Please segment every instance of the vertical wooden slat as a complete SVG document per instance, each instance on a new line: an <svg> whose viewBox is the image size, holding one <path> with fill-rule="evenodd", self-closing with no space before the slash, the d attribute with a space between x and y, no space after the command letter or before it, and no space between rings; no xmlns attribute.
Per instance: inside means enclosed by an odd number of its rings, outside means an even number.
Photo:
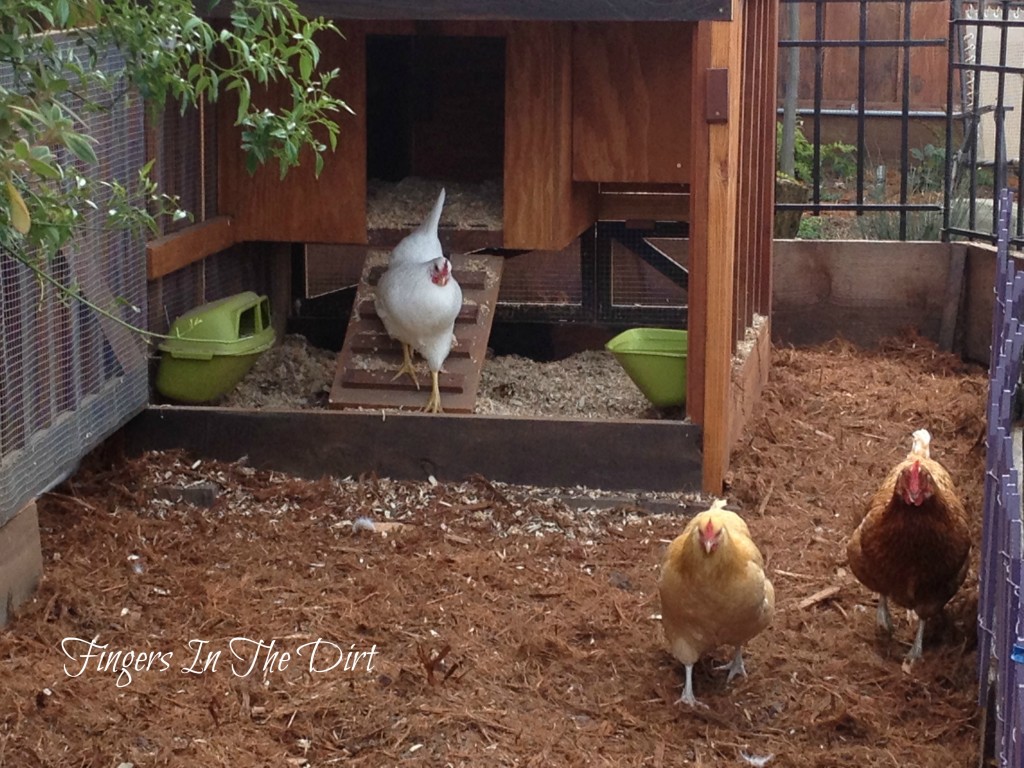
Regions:
<svg viewBox="0 0 1024 768"><path fill-rule="evenodd" d="M746 12L742 21L735 21L742 27L742 71L738 73L741 98L739 139L741 176L738 180L736 259L731 350L735 350L735 342L742 337L752 315L749 297L752 280L752 250L755 246L753 235L757 228L759 212L756 206L755 196L758 186L757 176L759 172L755 132L760 110L756 100L758 62L756 56L759 52L750 30L756 22L757 15L753 0L748 0Z"/></svg>
<svg viewBox="0 0 1024 768"><path fill-rule="evenodd" d="M708 69L728 69L729 87L725 122L694 121L696 155L694 196L691 262L696 255L705 274L703 306L699 309L703 320L703 417L704 439L703 489L709 493L720 493L728 462L729 440L729 387L732 355L734 270L736 265L738 177L742 170L739 166L740 106L744 6L737 0L733 1L732 22L703 22L698 25L694 74L697 81L704 80L695 90L707 93ZM704 100L695 100L695 111L704 112ZM691 284L691 321L693 315ZM699 140L702 133L707 142ZM696 170L706 164L706 170Z"/></svg>
<svg viewBox="0 0 1024 768"><path fill-rule="evenodd" d="M762 117L760 143L764 166L761 175L762 190L760 206L766 219L760 233L758 273L755 289L755 310L770 318L772 301L774 242L773 236L774 224L776 149L776 86L778 74L779 0L762 0L759 4L764 15L759 36L763 47L762 52L763 69L762 73L761 112Z"/></svg>
<svg viewBox="0 0 1024 768"><path fill-rule="evenodd" d="M692 58L691 135L692 158L691 163L692 174L690 208L690 243L689 247L687 388L686 411L690 420L699 425L704 425L706 315L708 310L707 293L708 234L707 225L708 206L707 193L709 175L707 149L710 133L704 109L708 89L706 70L709 65L711 44L709 22L702 22L695 26L691 44Z"/></svg>

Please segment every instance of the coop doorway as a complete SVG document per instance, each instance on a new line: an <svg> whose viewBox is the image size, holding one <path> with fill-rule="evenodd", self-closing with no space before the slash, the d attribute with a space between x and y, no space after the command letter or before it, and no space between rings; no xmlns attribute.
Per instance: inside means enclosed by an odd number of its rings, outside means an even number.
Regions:
<svg viewBox="0 0 1024 768"><path fill-rule="evenodd" d="M501 228L501 193L504 161L505 41L503 37L424 35L368 35L366 46L368 221L369 228L399 228L413 223L400 207L418 199L421 188L427 198L443 185L448 191L448 215L469 214L476 218L469 226Z"/></svg>

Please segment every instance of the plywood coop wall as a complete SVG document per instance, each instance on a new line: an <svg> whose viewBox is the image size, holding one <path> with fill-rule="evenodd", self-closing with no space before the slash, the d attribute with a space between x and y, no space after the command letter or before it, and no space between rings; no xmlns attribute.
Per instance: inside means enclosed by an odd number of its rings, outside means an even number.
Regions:
<svg viewBox="0 0 1024 768"><path fill-rule="evenodd" d="M365 245L375 236L367 227L368 165L379 162L370 145L379 98L371 76L384 47L407 56L405 39L421 40L436 73L436 88L412 78L410 88L432 90L429 104L412 92L400 106L416 118L408 130L408 163L426 175L468 179L482 167L499 173L502 193L501 229L490 240L506 249L564 252L598 221L686 222L689 227L688 321L690 330L688 416L704 430L704 487L721 490L734 428L737 344L760 317L769 315L774 169L775 76L778 0L668 0L655 4L608 0L574 0L560 3L448 2L318 0L299 4L305 13L335 18L345 37L322 40L322 66L340 70L337 93L355 112L341 117L341 141L317 180L310 161L281 179L275 166L247 174L229 97L211 115L216 141L216 213L198 229L168 235L150 247L150 277L156 280L233 244L251 242ZM443 40L460 40L466 56L487 62L490 51L505 67L476 72L464 91L477 96L459 101L462 89L450 87L455 57L444 53ZM425 102L430 109L447 109L447 120L416 112ZM284 94L271 92L253 98L274 105ZM444 150L424 156L421 143ZM392 86L401 89L401 78L392 75Z"/></svg>

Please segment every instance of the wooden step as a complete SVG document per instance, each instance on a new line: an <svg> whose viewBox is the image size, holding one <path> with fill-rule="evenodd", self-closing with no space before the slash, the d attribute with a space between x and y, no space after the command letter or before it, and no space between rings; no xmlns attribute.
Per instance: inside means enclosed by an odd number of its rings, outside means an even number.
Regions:
<svg viewBox="0 0 1024 768"><path fill-rule="evenodd" d="M431 378L427 364L417 355L414 359L419 385L419 390L407 374L394 378L402 362L401 345L387 335L374 307L374 288L385 268L387 253L375 253L368 256L364 264L329 400L331 408L345 408L422 410L430 394ZM494 314L504 259L498 255L450 255L454 277L459 281L463 296L463 306L456 321L455 332L456 341L439 375L442 408L447 412L473 412Z"/></svg>

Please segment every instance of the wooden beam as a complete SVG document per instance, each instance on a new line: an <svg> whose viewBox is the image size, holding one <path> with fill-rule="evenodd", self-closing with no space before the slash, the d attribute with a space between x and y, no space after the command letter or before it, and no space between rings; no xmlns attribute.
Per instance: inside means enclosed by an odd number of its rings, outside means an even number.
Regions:
<svg viewBox="0 0 1024 768"><path fill-rule="evenodd" d="M946 351L952 351L954 346L955 334L963 302L966 259L966 246L959 244L950 244L950 259L938 341L940 348Z"/></svg>
<svg viewBox="0 0 1024 768"><path fill-rule="evenodd" d="M602 221L639 220L684 222L689 220L689 193L627 193L607 192L602 188L598 201L598 217Z"/></svg>
<svg viewBox="0 0 1024 768"><path fill-rule="evenodd" d="M503 215L504 245L508 248L540 250L562 250L596 220L597 184L574 183L572 175L572 25L567 23L539 23L512 25L509 30L506 53L505 147L503 191Z"/></svg>
<svg viewBox="0 0 1024 768"><path fill-rule="evenodd" d="M30 502L0 528L0 627L5 626L11 617L9 612L28 599L35 590L43 574L43 568L36 502Z"/></svg>
<svg viewBox="0 0 1024 768"><path fill-rule="evenodd" d="M461 481L475 473L502 482L551 487L582 485L609 490L692 491L700 487L700 429L682 421L613 420L495 417L478 415L397 413L328 411L266 411L210 407L154 406L135 418L124 430L125 449L130 455L149 450L182 449L198 457L234 461L245 455L250 466L287 472L304 477L345 476L371 472L398 479Z"/></svg>
<svg viewBox="0 0 1024 768"><path fill-rule="evenodd" d="M383 0L300 0L299 7L307 15L341 19L406 19L429 20L460 19L480 20L611 21L684 21L728 18L729 4L718 0L556 0ZM230 10L230 3L211 4L206 13L213 17L226 17Z"/></svg>
<svg viewBox="0 0 1024 768"><path fill-rule="evenodd" d="M694 182L692 191L690 317L691 355L694 341L698 344L703 388L698 416L704 429L703 491L714 494L721 494L729 457L730 381L733 341L734 273L736 260L738 168L742 71L742 6L734 0L732 22L703 22L698 25L693 73L695 77L694 111L702 113L703 119L694 118ZM711 71L727 69L727 99L712 113L704 113L709 93L708 79ZM694 300L698 296L698 332L693 328ZM699 273L698 287L693 284L694 274ZM688 413L695 414L688 401Z"/></svg>
<svg viewBox="0 0 1024 768"><path fill-rule="evenodd" d="M235 244L235 240L231 216L218 216L151 241L146 246L148 259L147 276L148 280L155 280L230 247Z"/></svg>

